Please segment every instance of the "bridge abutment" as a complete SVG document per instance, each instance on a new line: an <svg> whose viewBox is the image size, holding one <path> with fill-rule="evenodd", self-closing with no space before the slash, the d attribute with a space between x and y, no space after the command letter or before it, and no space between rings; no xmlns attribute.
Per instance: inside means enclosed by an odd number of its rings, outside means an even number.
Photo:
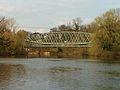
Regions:
<svg viewBox="0 0 120 90"><path fill-rule="evenodd" d="M85 55L88 55L88 47L78 47L80 48L76 47L40 47L38 48L29 48L28 51L28 57L42 57L40 58L49 57L47 58L52 57L56 58L54 57L58 58L56 57L61 58L77 58L81 57Z"/></svg>

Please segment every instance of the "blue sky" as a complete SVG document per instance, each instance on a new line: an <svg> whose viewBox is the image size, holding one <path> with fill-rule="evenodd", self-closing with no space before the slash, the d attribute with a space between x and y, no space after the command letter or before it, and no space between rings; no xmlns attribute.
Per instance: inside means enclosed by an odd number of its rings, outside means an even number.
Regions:
<svg viewBox="0 0 120 90"><path fill-rule="evenodd" d="M35 27L53 27L67 22L73 19L73 18L80 17L83 21L83 23L88 23L92 21L95 17L100 15L104 12L110 9L117 8L119 8L120 6L120 0L0 0L0 16L5 16L7 17L14 18L20 26ZM29 29L27 30L34 31L44 32L48 31L48 30L44 28L41 28L37 29Z"/></svg>

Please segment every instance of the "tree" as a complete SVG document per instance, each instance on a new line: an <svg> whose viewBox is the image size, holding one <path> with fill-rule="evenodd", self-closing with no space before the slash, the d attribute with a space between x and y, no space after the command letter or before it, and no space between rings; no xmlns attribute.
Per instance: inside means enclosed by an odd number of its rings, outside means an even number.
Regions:
<svg viewBox="0 0 120 90"><path fill-rule="evenodd" d="M58 31L58 28L56 27L54 27L50 29L50 32L54 32Z"/></svg>
<svg viewBox="0 0 120 90"><path fill-rule="evenodd" d="M20 30L16 33L15 38L15 55L19 56L20 55L26 54L25 47L26 46L25 39L27 36L27 32L23 30Z"/></svg>
<svg viewBox="0 0 120 90"><path fill-rule="evenodd" d="M67 26L63 24L63 25L58 26L59 30L62 31L68 30Z"/></svg>
<svg viewBox="0 0 120 90"><path fill-rule="evenodd" d="M79 18L75 18L77 19L73 19L72 22L67 23L69 24L64 24L60 25L57 27L51 28L50 30L51 32L62 31L74 31L72 30L78 31L82 29L83 30L85 28L82 24L81 26L82 20Z"/></svg>
<svg viewBox="0 0 120 90"><path fill-rule="evenodd" d="M6 17L2 17L0 20L0 55L5 55L3 56L7 55L11 55L13 51L13 47L12 49L13 45L13 41L14 43L13 36L11 31L11 27L12 29L11 23L12 25L14 20L5 18Z"/></svg>
<svg viewBox="0 0 120 90"><path fill-rule="evenodd" d="M99 28L96 23L97 22L91 22L91 23L86 25L85 27L87 27L82 31L84 31L88 32L93 33L99 29Z"/></svg>
<svg viewBox="0 0 120 90"><path fill-rule="evenodd" d="M96 29L97 30L94 30L93 47L91 48L95 48L95 45L99 47L96 47L96 50L100 50L101 47L101 50L109 51L113 52L117 52L120 51L120 16L113 10L109 10L111 11L108 11L101 16L100 16L95 19Z"/></svg>
<svg viewBox="0 0 120 90"><path fill-rule="evenodd" d="M6 18L2 17L0 20L0 55L2 56L6 56L17 55L24 54L25 52L24 45L25 47L25 39L27 35L27 32L26 32L22 30L18 30L18 26L15 24L15 20L13 19Z"/></svg>
<svg viewBox="0 0 120 90"><path fill-rule="evenodd" d="M82 21L80 18L75 18L77 19L73 19L72 24L72 29L75 30L80 30L81 29L81 25Z"/></svg>

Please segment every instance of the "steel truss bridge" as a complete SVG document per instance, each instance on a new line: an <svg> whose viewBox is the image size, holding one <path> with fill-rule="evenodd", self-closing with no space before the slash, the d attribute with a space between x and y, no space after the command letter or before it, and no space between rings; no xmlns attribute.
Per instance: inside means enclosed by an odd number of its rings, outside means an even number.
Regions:
<svg viewBox="0 0 120 90"><path fill-rule="evenodd" d="M26 39L27 46L28 48L32 48L47 47L90 47L91 39L90 41L91 34L86 32L74 31L58 31L60 32L56 32L42 33L29 33Z"/></svg>

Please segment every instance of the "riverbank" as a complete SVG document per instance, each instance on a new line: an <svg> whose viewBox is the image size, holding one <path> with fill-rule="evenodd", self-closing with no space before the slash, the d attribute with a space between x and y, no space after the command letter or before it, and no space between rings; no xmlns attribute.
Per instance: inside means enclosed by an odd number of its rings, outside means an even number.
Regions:
<svg viewBox="0 0 120 90"><path fill-rule="evenodd" d="M77 60L84 59L86 61L90 61L97 62L95 61L106 62L114 62L112 61L119 62L120 60L120 56L108 57L102 57L98 56L100 57L94 56L87 56L83 55L85 56L81 56L77 57L79 56L75 57L76 56L72 57L58 57L60 56L56 57L58 56L52 57L46 57L32 56L27 57L29 56L20 56L22 57L18 56L20 57L12 56L5 56L7 57L0 56L0 58L2 58L6 60L7 59L18 59L16 58L21 59L19 58L24 59L30 59L37 58L35 59L40 58L51 59L55 58L53 59L58 59L62 60L66 59L71 60L75 60L73 59Z"/></svg>
<svg viewBox="0 0 120 90"><path fill-rule="evenodd" d="M62 58L77 59L100 59L106 61L104 60L109 60L111 61L113 59L119 60L120 56L120 52L104 51L100 51L99 49L99 52L96 52L92 53L94 52L90 50L91 48L82 47L76 48L67 48L63 47L65 48L32 48L28 50L26 49L28 51L25 51L25 54L19 55L14 55L4 56L0 56L0 58Z"/></svg>

